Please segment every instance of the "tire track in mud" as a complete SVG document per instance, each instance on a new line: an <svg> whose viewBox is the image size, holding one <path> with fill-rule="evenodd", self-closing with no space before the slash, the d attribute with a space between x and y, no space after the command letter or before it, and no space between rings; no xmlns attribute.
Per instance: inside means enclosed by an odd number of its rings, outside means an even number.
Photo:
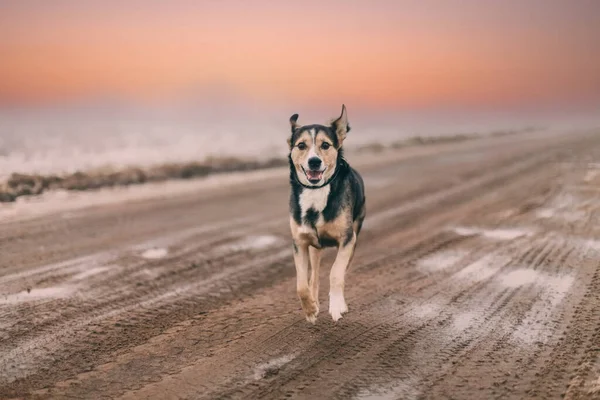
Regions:
<svg viewBox="0 0 600 400"><path fill-rule="evenodd" d="M347 331L335 335L334 343L330 343L331 337L325 338L323 343L317 343L305 357L309 365L303 365L302 374L290 376L294 385L311 390L301 395L310 398L325 389L335 393L331 398L350 398L356 388L381 381L386 382L394 378L383 373L384 370L389 374L393 368L394 360L405 352L399 349L423 340L429 348L435 341L433 337L425 340L431 332L438 332L442 323L446 323L450 315L448 311L439 313L457 300L447 297L447 293L454 283L449 283L447 287L437 285L425 287L425 294L422 287L413 293L405 287L396 287L396 292L369 305L368 318L383 322L374 326L362 325L363 329L353 325L349 326ZM274 390L271 385L263 392L251 394L259 397L280 398L292 395L296 396L300 393L287 391L283 388ZM308 385L324 370L332 375L320 378L319 385L315 386ZM485 285L478 289L472 286L468 286L456 296L464 295L470 291L476 290L483 293ZM340 364L344 366L342 372L337 374L332 374ZM462 269L453 270L453 275L459 274ZM393 301L393 307L384 306ZM347 335L350 331L354 333L348 339ZM483 248L481 255L487 254ZM424 330L432 331L425 335ZM331 390L335 387L342 391ZM428 321L421 324L423 318ZM339 353L341 348L346 351ZM410 368L415 367L414 361ZM429 287L434 292L428 292ZM461 267L471 265L467 263Z"/></svg>
<svg viewBox="0 0 600 400"><path fill-rule="evenodd" d="M504 373L511 370L500 369L496 354L504 344L514 336L514 328L522 324L523 320L538 301L540 289L536 289L532 282L528 279L523 280L507 279L510 275L520 271L523 265L528 265L532 272L537 267L546 263L550 256L561 251L558 247L550 251L546 251L549 242L548 238L536 239L531 244L533 251L527 251L522 255L509 263L509 272L503 276L498 272L494 277L506 287L497 302L498 308L492 313L485 317L486 323L486 329L478 332L476 342L469 343L463 350L463 354L455 354L451 361L452 365L446 362L444 373L436 379L432 386L441 384L445 387L450 387L447 380L457 380L456 387L466 387L471 378L470 376L462 376L458 380L454 369L454 365L470 364L463 361L482 348L487 348L481 358L488 363L494 360L494 367L498 367L489 371L492 375L500 370L502 379L505 379ZM487 387L479 382L477 389L480 395L484 397L491 395L483 392ZM440 393L428 394L433 397L447 397L451 393ZM482 368L481 360L477 360L475 368ZM513 304L518 297L520 304ZM457 389L458 393L467 394L462 392L463 389ZM468 390L473 394L471 385ZM452 395L457 394L454 390Z"/></svg>
<svg viewBox="0 0 600 400"><path fill-rule="evenodd" d="M352 318L337 326L326 324L307 328L295 307L289 314L290 299L275 305L272 311L282 315L250 323L226 309L240 300L235 296L254 296L258 289L280 288L293 275L290 252L282 247L270 248L258 253L239 274L213 275L222 265L242 262L245 255L214 263L204 271L202 276L216 277L208 289L190 283L182 293L176 290L182 281L198 277L186 270L201 247L190 246L177 262L171 286L159 286L158 292L145 293L149 300L144 311L135 306L123 315L109 315L99 322L106 336L114 335L114 324L130 318L127 329L145 329L153 336L165 331L161 326L147 326L147 321L154 325L168 326L212 309L200 322L210 319L213 312L224 317L211 329L224 329L221 336L211 333L204 343L198 343L199 349L229 352L240 375L258 361L265 363L252 384L232 378L237 391L223 391L226 384L216 382L203 393L235 397L241 394L263 394L267 397L284 394L300 397L317 387L330 394L335 386L337 395L347 394L358 395L374 383L385 385L402 378L404 372L396 367L393 361L386 360L388 353L394 355L394 360L407 360L420 367L419 360L412 359L402 347L411 342L428 354L423 360L443 361L450 369L454 367L447 362L459 353L453 348L472 349L476 343L468 335L451 345L436 337L439 329L452 323L456 310L443 310L447 295L453 291L451 286L441 284L436 278L464 269L466 265L451 265L448 270L437 271L428 278L415 266L422 257L449 249L465 247L469 256L465 259L477 258L476 254L488 252L493 241L476 235L461 236L450 232L439 232L439 226L478 215L485 216L485 205L495 210L514 201L495 197L493 193L515 178L525 183L535 173L547 179L552 178L552 172L539 173L563 149L527 160L532 154L512 155L513 163L502 160L507 166L493 171L493 167L474 173L472 178L449 189L437 180L431 193L426 191L413 201L394 208L389 200L400 191L375 191L375 212L369 212L377 223L366 229L351 275L361 276L364 281L349 283L348 295ZM480 325L499 327L502 316L509 315L522 288L503 288L494 296L486 296L486 290L497 276L492 274L452 301L472 304L476 298L489 305ZM355 367L356 386L336 385L331 379L311 389L309 377L324 379L316 373L336 369L340 360ZM22 379L12 385L11 393L28 393L32 385L39 387L44 383L72 373L69 367L50 378L39 376ZM244 336L274 326L275 332L261 344L252 342L245 355L234 353L230 347L244 343ZM425 298L421 308L426 318L417 318L409 312L415 304L410 296L425 296L426 292L443 296L435 308L429 309ZM118 349L142 343L147 334L138 340L128 337L118 342L100 346L104 359ZM538 249L526 257L569 259L574 252L557 253L551 249ZM80 357L85 361L86 344L79 335L74 338L79 356L70 358L73 363ZM378 312L377 320L393 319L392 324L381 325L375 332L369 330L373 325L373 310ZM230 320L242 330L241 334L234 334L229 345L225 345ZM425 346L431 340L446 358L435 358ZM411 376L409 394L415 394L414 385L419 384L421 389L430 387ZM59 345L55 351L64 361L70 356ZM371 371L382 371L380 380L360 378L374 375ZM476 324L465 315L461 327ZM175 291L164 298L156 297L170 288ZM300 352L287 358L285 351L294 349ZM163 259L150 262L158 267L167 261ZM273 228L264 228L265 234L271 234L277 225L275 221ZM348 337L365 330L347 345ZM298 346L303 334L310 339ZM534 238L525 237L516 239L521 243ZM533 184L533 193L544 186ZM478 205L468 211L469 201ZM149 368L159 374L161 366ZM87 324L83 331L88 333L91 325ZM398 316L398 310L405 310L406 314ZM347 382L343 376L337 375L341 382ZM397 294L401 287L407 294ZM194 365L192 359L187 359L187 364ZM100 339L97 343L106 343L107 339ZM519 315L523 314L526 307L522 307ZM376 287L377 293L368 293ZM324 314L327 308L320 304ZM585 147L580 143L572 147ZM114 395L121 393L117 387ZM406 242L398 246L400 239ZM218 369L218 360L213 366ZM208 297L201 294L204 289Z"/></svg>
<svg viewBox="0 0 600 400"><path fill-rule="evenodd" d="M402 309L402 304L395 308L408 314L409 318L401 318L397 324L377 326L375 332L370 331L371 335L354 337L342 344L351 348L342 359L336 356L336 349L330 353L325 352L329 345L314 351L323 356L315 363L304 368L307 376L293 376L294 385L311 390L298 396L298 393L279 390L274 391L269 387L268 392L252 393L255 395L279 398L290 395L300 397L310 398L325 389L340 388L331 398L348 398L352 395L356 395L359 387L367 387L379 381L383 387L363 394L367 397L371 395L399 395L415 394L415 388L420 381L419 376L427 376L431 380L431 371L412 376L389 375L399 365L409 365L412 370L419 366L435 368L448 362L452 355L466 348L482 334L496 326L509 311L507 307L520 289L496 289L497 295L490 297L490 291L485 290L491 281L497 278L496 274L486 278L475 287L470 287L448 300L447 304L434 301L432 306L424 307L412 301ZM464 338L455 335L450 345L446 339L445 346L430 348L439 342L435 337L441 327L448 325L453 316L452 304L462 297L473 297L467 309L481 309L483 303L487 311L475 316L468 315L471 323L466 326L461 326L461 330L477 329ZM435 316L422 324L412 328L398 339L398 334L412 325L410 315L416 309L426 316ZM315 387L308 385L324 370L330 373L336 369L336 365L343 365L343 373L320 378L319 384ZM426 346L427 352L408 363L406 359L419 346ZM426 305L433 298L444 298L442 290L427 299ZM355 354L360 354L360 362L356 367L352 364ZM365 367L364 360L368 356L371 363ZM361 339L356 347L351 344L357 339ZM475 326L473 321L477 321L484 329ZM384 383L397 381L386 388ZM433 359L425 356L441 354ZM380 319L389 320L389 315L385 315ZM316 369L316 364L325 364ZM410 388L408 393L402 390ZM365 352L372 355L365 356Z"/></svg>
<svg viewBox="0 0 600 400"><path fill-rule="evenodd" d="M531 394L546 398L562 396L567 399L590 398L585 384L599 377L589 375L591 368L600 357L600 260L600 252L594 251L591 255L585 245L575 243L572 247L576 250L568 254L569 258L575 258L575 262L582 267L578 269L579 275L573 284L577 288L573 291L576 295L569 299L570 307L564 307L561 311L561 317L556 324L555 332L558 337L555 347L542 349L540 357L549 361L543 366L532 381Z"/></svg>
<svg viewBox="0 0 600 400"><path fill-rule="evenodd" d="M234 360L225 359L221 361L226 364L232 376L247 376L253 374L247 372L248 368L247 366L251 364L249 360L262 355L269 354L269 349L285 353L287 348L297 348L299 343L306 342L307 337L304 335L310 335L310 331L314 331L321 332L324 328L321 322L314 326L307 327L302 317L297 314L296 305L294 301L294 313L288 318L289 322L266 338L260 340L252 346L246 354L237 354ZM417 244L412 251L417 252L428 252L428 246L433 246L438 248L444 244L438 242L430 243L426 242ZM228 381L221 383L220 387L231 387L245 382L232 382ZM203 394L209 398L224 398L229 396L222 394L218 395L207 392ZM337 343L328 343L329 345L326 354L338 348ZM411 256L403 256L406 257L417 258L420 256L411 252ZM379 255L376 262L380 262L386 258ZM352 312L357 313L361 312L359 308L354 307ZM399 257L395 253L392 257ZM364 326L363 329L368 329L368 326ZM236 369L238 373L233 373ZM248 392L246 395L251 396Z"/></svg>
<svg viewBox="0 0 600 400"><path fill-rule="evenodd" d="M67 281L73 281L83 270L85 273L85 261L92 261L91 268L110 266L113 274L104 273L99 276L93 276L94 280L89 283L87 296L75 306L82 308L88 301L94 303L96 308L104 295L109 297L107 301L115 300L109 296L119 297L132 281L136 281L135 273L140 267L152 265L157 268L162 268L165 264L179 261L191 253L201 251L204 255L204 249L219 240L229 239L234 240L247 232L238 229L233 222L231 227L236 229L232 233L222 233L199 242L191 249L177 249L168 254L161 260L144 260L135 248L125 248L122 252L116 251L103 253L62 263L58 263L32 270L26 271L19 275L30 278L38 274L43 275L38 278L33 278L27 283L35 287L40 280L47 280L45 273L50 272ZM106 281L119 279L120 287L101 287ZM220 227L216 226L205 229L203 233L211 234ZM14 305L10 304L3 308L8 312L14 311ZM10 275L4 282L14 280L14 275ZM94 292L95 286L99 286L99 292ZM20 302L28 304L26 297ZM116 266L116 264L122 264L126 266ZM8 290L5 285L3 291ZM19 300L14 302L19 305ZM172 238L166 238L168 242Z"/></svg>
<svg viewBox="0 0 600 400"><path fill-rule="evenodd" d="M113 263L118 262L120 256L129 253L133 253L136 248L141 248L154 246L167 247L182 241L197 237L201 238L207 234L212 234L228 226L234 228L259 221L265 216L254 216L239 218L226 222L213 223L202 227L189 229L172 234L159 238L147 241L137 245L127 246L123 249L104 251L89 255L73 259L50 264L0 276L0 290L5 291L7 285L13 282L23 280L35 276L44 277L55 273L59 270L64 273L68 273L72 270L79 272L85 267L90 265L94 267L104 263Z"/></svg>
<svg viewBox="0 0 600 400"><path fill-rule="evenodd" d="M78 320L83 318L83 321L100 320L107 316L115 316L122 312L135 308L137 304L143 306L143 302L155 297L162 298L170 298L169 293L173 294L182 278L187 278L184 270L187 265L184 258L191 253L204 249L216 241L231 237L231 232L225 232L220 235L209 237L192 249L188 249L181 253L175 253L167 258L152 263L161 266L168 264L173 271L160 281L160 285L155 285L146 290L131 290L130 282L126 280L116 287L101 286L99 291L92 290L84 301L78 301L73 304L68 304L66 310L58 310L58 312L46 317L47 321L36 324L37 331L33 337L16 332L16 340L23 341L29 340L32 344L41 336L48 341L48 335L57 329L59 337L66 335L70 327L79 328L87 324ZM248 258L247 252L239 252L213 251L209 257L196 257L194 262L199 262L207 258L216 261L224 261L236 264ZM16 309L12 305L8 305L5 309L9 316L19 317L22 310ZM135 269L148 264L147 260L137 261L137 263L128 267ZM4 364L9 361L11 353L3 355L0 359ZM248 233L250 229L237 230L238 236ZM4 348L20 344L12 342L4 342ZM212 270L218 267L209 264ZM48 308L57 304L49 303ZM107 277L107 279L114 279L117 277ZM198 268L187 268L196 271ZM44 327L48 327L49 331L45 331ZM97 282L90 286L96 285L101 283ZM207 229L209 233L214 229ZM59 320L51 318L57 316ZM64 265L58 263L57 267ZM30 350L36 349L34 345ZM196 273L194 278L198 278Z"/></svg>
<svg viewBox="0 0 600 400"><path fill-rule="evenodd" d="M4 263L0 263L0 267L5 272L16 267L20 269L25 266L38 263L40 259L53 260L61 253L74 253L69 238L77 242L77 252L85 254L85 249L98 248L100 244L111 245L107 238L92 232L106 230L113 226L120 226L124 232L131 232L136 236L160 235L162 230L188 227L193 225L192 221L219 220L209 212L214 209L217 216L222 214L222 209L215 208L215 204L230 205L235 212L245 208L252 210L256 209L257 204L273 202L271 193L275 193L282 211L286 208L287 186L271 182L256 182L251 186L237 185L234 190L226 188L218 189L216 195L205 191L174 198L164 202L142 201L117 206L111 205L102 209L94 208L89 213L79 212L78 219L63 218L62 214L51 217L44 217L33 221L9 222L0 231L0 252L3 256ZM362 171L374 173L383 166L390 165L394 168L405 168L414 165L427 165L427 160L431 159L432 149L428 149L423 154L380 156L368 162L359 162ZM494 140L460 146L440 146L447 153L459 160L462 155L477 150L489 150L490 146L501 144L507 148L507 154L522 153L537 147L531 144L517 144L504 140ZM196 205L202 200L207 201L209 207L206 211ZM117 234L117 238L124 242L128 242L131 235ZM472 165L457 162L459 169L474 169ZM64 236L66 246L56 241L56 234ZM39 251L36 246L43 248L53 246L55 251ZM454 174L452 170L456 165L445 165L445 171ZM560 143L563 139L553 137L552 141ZM90 230L88 226L94 226L94 230ZM499 160L496 155L494 163ZM27 242L33 242L33 247Z"/></svg>
<svg viewBox="0 0 600 400"><path fill-rule="evenodd" d="M290 329L298 328L299 323L294 323L293 325L284 328L285 331L278 331L276 335L281 337L282 336L284 337L287 344L287 346L293 347L293 343L296 343L303 338L294 335L290 338L289 333ZM339 347L331 343L327 343L323 350L325 355L325 358L333 353L335 353L338 348ZM430 239L423 239L424 243L428 243L432 246L425 254L439 250L444 247L444 242L440 245L436 245L435 239L432 244ZM357 273L364 269L369 269L373 266L370 263L365 265L364 261L358 261L355 263L360 265L357 270ZM393 258L384 257L380 265L387 265L394 264ZM250 392L248 393L244 392L243 396L240 394L237 396L233 395L233 397L241 397L250 396L250 397L260 395L254 392ZM270 345L265 346L255 346L255 350L259 353L262 351L267 349ZM397 254L404 254L403 258L407 257L406 253L410 254L413 252L409 249L403 250L405 251L401 251ZM461 241L468 239L460 236L454 236L454 241L457 239ZM359 313L361 311L354 308L352 308L352 300L350 300L351 307L354 314ZM281 338L274 343L278 346L282 346ZM449 240L446 236L446 244L449 245L453 242L453 240ZM424 256L420 254L420 255L413 256L417 259ZM230 382L223 386L230 386L232 382ZM281 374L278 375L278 380L281 380ZM389 278L385 278L385 282L389 282ZM364 339L361 334L358 338ZM253 383L252 386L256 386L259 384ZM286 353L285 349L282 353ZM294 379L298 378L294 375ZM410 264L410 261L406 262ZM403 281L400 278L399 281ZM297 361L300 358L296 358ZM356 286L351 286L354 288ZM355 329L353 332L357 331Z"/></svg>
<svg viewBox="0 0 600 400"><path fill-rule="evenodd" d="M173 291L169 291L158 296L142 302L138 299L128 307L122 300L115 308L109 308L101 313L87 318L82 321L78 320L68 322L67 324L53 329L59 331L55 334L40 334L37 336L44 336L45 342L60 339L70 327L85 329L85 326L90 325L95 326L94 322L97 322L109 319L117 320L117 317L122 313L126 313L132 310L142 309L155 304L160 304L163 300L177 297L177 301L181 301L183 297L189 296L197 296L202 294L197 290L192 290L193 288L205 285L207 280L188 285L188 287L176 287ZM35 338L31 346L21 345L17 350L24 352L28 350L30 351L41 345L46 346L45 350L47 350L48 343L42 344L38 343ZM265 258L258 258L256 261L246 268L242 266L237 268L237 270L251 269L257 264L262 264L269 265L269 255ZM273 259L277 261L291 257L286 245ZM222 273L216 276L211 276L209 280L216 283L226 275ZM4 355L2 360L6 362L9 359L14 358L14 354L9 353ZM39 359L37 361L31 364L39 364ZM211 289L203 287L204 291Z"/></svg>
<svg viewBox="0 0 600 400"><path fill-rule="evenodd" d="M293 319L297 321L298 320L297 316L299 315L295 313L298 311L296 310L294 310ZM231 319L236 319L237 318L233 313L231 316ZM210 344L210 341L207 341L203 344L207 345ZM195 338L195 340L201 341L203 339L199 338ZM214 332L210 334L211 336L214 335ZM226 329L225 326L220 327ZM229 321L231 320L228 318L226 319ZM294 301L294 305L296 305L295 303ZM229 324L229 323L230 322L226 323ZM218 330L218 328L215 329ZM281 313L284 314L286 313Z"/></svg>
<svg viewBox="0 0 600 400"><path fill-rule="evenodd" d="M538 247L538 251L534 253L527 251L524 256L535 257L538 261L531 260L536 263L540 263L550 255L552 251L544 251L549 246L545 243L540 247ZM514 290L506 289L498 299L498 300L504 298L501 303L504 308L517 294L519 290ZM381 338L377 337L372 341L371 341L364 346L368 348L375 343L379 343ZM346 362L337 362L336 364L344 365L344 376L346 376L348 372L348 366ZM327 381L328 385L323 385L322 390L326 387L330 388L335 382ZM298 385L298 378L294 376L294 383ZM324 368L325 370L330 371L334 369L333 367L331 368ZM495 313L494 313L486 319L486 321L493 317ZM465 343L460 343L461 348L465 347ZM286 393L278 392L278 394L283 396ZM336 380L343 379L336 375ZM526 259L524 258L516 261L520 262ZM347 398L343 395L340 395L340 398ZM310 381L313 377L306 380ZM511 291L510 295L506 294ZM300 384L303 388L305 385ZM400 387L404 387L401 384Z"/></svg>
<svg viewBox="0 0 600 400"><path fill-rule="evenodd" d="M356 263L359 267L352 267L352 270L358 272L373 271L373 269L391 264L396 264L400 263L409 265L431 253L437 252L445 248L461 242L468 238L456 235L450 235L443 233L438 233L433 228L434 236L419 238L419 241L412 247L397 249L388 252L384 252L385 255L377 260L365 262L365 259L358 259ZM401 280L411 284L415 281L404 275ZM434 223L428 224L434 226L442 224L438 219ZM418 280L424 277L418 276L414 279ZM379 293L385 296L385 293Z"/></svg>
<svg viewBox="0 0 600 400"><path fill-rule="evenodd" d="M566 309L561 300L548 311L548 304L543 304L543 300L553 288L542 288L538 295L518 309L509 325L501 328L500 335L487 338L457 361L435 384L427 394L433 398L443 398L454 396L469 398L473 397L473 381L483 373L490 378L483 382L478 382L478 395L485 398L493 398L503 392L504 396L510 393L519 397L533 397L537 395L534 391L525 389L540 379L539 367L550 361L543 353L552 342L532 341L529 337L524 339L517 334L520 327L527 328L527 321L544 321L543 329L548 331L547 340L556 336L557 322L563 320L562 310ZM540 266L544 264L553 269L558 263L550 258L539 258ZM524 288L520 288L519 301L527 298ZM570 251L557 249L556 253ZM551 396L541 398L555 397L559 393L555 393ZM577 292L571 289L570 296ZM472 385L464 385L470 381ZM550 277L557 276L550 273Z"/></svg>
<svg viewBox="0 0 600 400"><path fill-rule="evenodd" d="M218 280L234 277L260 265L271 265L289 258L289 251L287 247L283 250L237 266L232 269L226 270L207 279L195 283L177 287L171 290L150 297L144 300L137 299L133 302L121 304L117 307L107 309L100 313L71 321L52 329L49 333L44 333L22 343L16 348L3 354L0 360L3 365L3 376L10 383L16 379L25 377L38 370L44 362L52 361L56 358L53 354L59 351L65 351L64 346L84 339L84 335L94 328L93 332L102 334L112 326L127 329L134 323L139 323L143 320L156 318L168 310L161 309L174 301L183 302L193 296L196 302L206 298L210 291L217 291L221 288L229 289L230 285L219 284ZM7 367L12 363L18 363L21 369L13 372ZM149 316L145 318L139 314L152 309ZM29 354L25 358L19 359L20 354ZM208 303L203 309L210 308ZM85 346L90 345L86 340Z"/></svg>
<svg viewBox="0 0 600 400"><path fill-rule="evenodd" d="M589 273L598 274L600 252L596 252L592 258L586 259L585 243L578 239L574 240L570 236L550 231L546 247L538 248L532 270L547 274L551 277L571 276L572 279L565 282L550 281L557 285L554 289L555 293L545 294L527 309L527 313L518 321L520 325L514 330L503 337L486 354L460 361L459 365L476 365L484 371L489 370L492 375L499 370L505 370L500 374L496 374L492 380L492 388L482 388L481 395L487 398L497 396L500 392L504 395L520 393L519 397L558 398L565 394L566 383L570 375L567 367L581 366L580 371L585 377L585 369L583 365L592 365L594 357L593 345L589 342L584 351L586 362L582 364L577 358L583 354L572 347L574 342L582 345L581 337L591 341L595 338L593 327L599 326L598 313L594 319L592 310L597 310L597 299L588 300L594 287L594 279L590 279ZM511 347L515 335L529 324L528 330L537 329L542 336L536 335L526 340L527 346L517 355ZM457 371L462 372L463 380L466 375L460 368L454 368L452 374L453 380L440 382L439 386L446 387L445 397L451 396L449 390L456 383ZM572 316L580 314L578 303L583 303L588 312L583 313L584 318L569 325ZM569 340L565 338L565 332L571 330L574 325L579 337L572 335ZM452 395L461 394L468 398L468 390L461 392L452 391ZM570 352L564 352L565 343L569 343ZM471 371L471 375L479 375L481 371ZM436 391L434 396L441 396L442 392ZM581 376L575 375L574 382ZM572 393L567 391L567 398ZM587 234L582 230L581 235Z"/></svg>
<svg viewBox="0 0 600 400"><path fill-rule="evenodd" d="M180 278L187 276L179 271L176 282L154 287L148 292L134 293L128 293L124 286L119 292L125 296L116 297L116 294L109 291L104 294L106 298L93 300L87 306L78 304L71 307L74 313L60 316L60 321L51 321L47 324L41 324L34 336L18 335L18 343L11 343L14 350L4 352L0 358L0 369L7 371L3 376L10 379L10 374L7 367L12 362L22 353L35 353L36 358L50 357L54 353L71 341L80 340L83 333L88 333L90 326L109 325L110 321L131 320L136 312L151 309L156 309L158 315L158 306L175 301L180 301L191 296L200 296L198 299L211 290L223 290L220 286L218 281L236 275L263 263L279 261L289 256L288 245L283 248L279 246L279 251L273 255L267 251L262 257L260 253L248 261L248 253L239 253L222 260L226 265L234 265L214 273L201 280L195 279L195 283L181 285ZM22 359L20 369L12 379L19 377L19 373L29 374ZM39 367L41 359L28 360L32 368ZM43 330L44 325L48 325L48 331ZM95 328L102 332L103 328Z"/></svg>
<svg viewBox="0 0 600 400"><path fill-rule="evenodd" d="M72 263L60 263L34 270L3 277L3 283L30 275L42 272L47 272L51 273L57 269L63 269L66 267L74 266L76 268L81 264L87 261L96 261L97 264L104 263L108 263L110 259L110 255L101 254L82 259L76 260ZM118 298L118 293L111 293L116 297L107 299L106 303L110 304L110 302L120 300L120 305L126 309L127 306L123 304L123 299ZM192 233L202 233L209 232L217 228L215 227L208 227L210 228L196 230L192 229ZM407 213L411 209L404 209L402 210L392 210L392 214L388 211L386 215ZM99 315L114 315L117 310L109 308L109 310ZM94 311L97 315L99 311L97 307L99 302L97 299L95 302L96 303ZM64 334L66 326L61 326L60 329L61 333ZM177 261L171 256L169 258L169 262ZM73 326L81 326L82 324L75 322ZM133 301L137 301L138 296L133 296ZM435 198L444 197L444 192L440 195ZM186 236L190 233L184 233L178 236ZM238 222L241 224L245 222L251 222L247 220ZM78 304L77 309L82 308L82 306ZM131 272L128 267L128 274L132 273ZM140 266L146 263L139 263ZM456 193L456 191L452 191L452 193ZM224 224L217 224L217 226ZM126 288L126 286L121 287Z"/></svg>

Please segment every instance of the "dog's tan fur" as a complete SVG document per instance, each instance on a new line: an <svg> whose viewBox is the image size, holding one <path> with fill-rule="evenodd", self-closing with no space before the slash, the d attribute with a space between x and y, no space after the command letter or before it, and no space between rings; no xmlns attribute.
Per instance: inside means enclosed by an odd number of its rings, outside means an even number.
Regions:
<svg viewBox="0 0 600 400"><path fill-rule="evenodd" d="M343 313L347 312L347 306L344 297L345 272L353 257L358 233L364 217L364 207L360 214L360 220L353 220L352 202L342 206L334 218L326 221L322 213L327 203L330 192L330 185L305 191L300 194L298 203L303 217L308 210L314 210L320 213L310 224L291 216L290 227L294 243L294 258L297 275L297 293L307 320L314 323L319 312L319 273L322 251L321 241L328 240L338 243L338 252L330 273L330 313L334 321L340 319ZM308 185L309 181L305 174L308 159L315 156L320 158L325 166L323 181L327 182L335 173L339 153L348 129L346 112L344 106L341 116L332 122L335 137L316 126L309 126L302 131L302 126L297 123L297 115L291 118L292 132L297 131L293 142L289 138L291 164L295 170L297 178L303 185ZM337 137L337 144L331 141ZM309 265L311 270L309 280Z"/></svg>
<svg viewBox="0 0 600 400"><path fill-rule="evenodd" d="M307 159L313 154L319 156L327 167L324 174L325 181L330 178L334 171L334 167L337 160L338 152L332 143L322 131L314 131L310 132L306 131L293 143L291 154L299 179L305 184L309 183L302 169L303 165L306 170ZM299 143L304 143L306 146L305 150L298 148ZM330 146L326 149L322 148L325 142Z"/></svg>

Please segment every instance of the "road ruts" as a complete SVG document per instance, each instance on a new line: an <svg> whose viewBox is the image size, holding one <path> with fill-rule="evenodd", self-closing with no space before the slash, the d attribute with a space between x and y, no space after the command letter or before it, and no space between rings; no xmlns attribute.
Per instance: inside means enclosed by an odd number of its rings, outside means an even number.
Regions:
<svg viewBox="0 0 600 400"><path fill-rule="evenodd" d="M168 399L325 398L329 399L550 398L586 399L600 397L600 133L591 133L490 138L449 145L436 145L412 154L410 149L375 157L355 156L349 160L363 172L367 186L368 216L346 287L350 312L335 325L327 313L327 277L334 253L326 254L322 271L321 313L315 326L305 322L296 295L287 221L287 186L285 169L278 179L260 180L196 193L48 215L29 220L0 223L0 398L145 398Z"/></svg>

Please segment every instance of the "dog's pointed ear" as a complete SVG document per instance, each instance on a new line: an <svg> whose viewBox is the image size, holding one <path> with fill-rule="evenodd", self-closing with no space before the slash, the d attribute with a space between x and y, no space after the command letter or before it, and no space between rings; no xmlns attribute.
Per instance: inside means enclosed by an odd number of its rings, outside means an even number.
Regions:
<svg viewBox="0 0 600 400"><path fill-rule="evenodd" d="M339 146L341 146L343 142L346 137L346 135L351 129L348 122L347 113L345 105L342 105L342 111L340 116L331 123L331 126L338 138Z"/></svg>
<svg viewBox="0 0 600 400"><path fill-rule="evenodd" d="M290 121L292 133L301 127L297 122L299 116L298 114L294 114L290 117L289 121Z"/></svg>
<svg viewBox="0 0 600 400"><path fill-rule="evenodd" d="M302 127L297 122L299 116L298 114L294 114L290 117L289 121L291 126L291 131L292 135L289 136L287 141L289 146L291 147L292 143L291 144L292 136L296 130L297 130Z"/></svg>

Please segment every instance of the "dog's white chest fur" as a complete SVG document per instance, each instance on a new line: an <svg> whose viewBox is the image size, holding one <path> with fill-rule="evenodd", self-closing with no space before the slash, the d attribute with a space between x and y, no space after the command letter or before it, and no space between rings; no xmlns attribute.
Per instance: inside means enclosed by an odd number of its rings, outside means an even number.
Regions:
<svg viewBox="0 0 600 400"><path fill-rule="evenodd" d="M301 210L302 216L303 218L309 209L313 209L319 213L323 211L327 204L328 197L330 192L330 184L323 187L316 189L307 189L303 190L299 197L299 202Z"/></svg>

